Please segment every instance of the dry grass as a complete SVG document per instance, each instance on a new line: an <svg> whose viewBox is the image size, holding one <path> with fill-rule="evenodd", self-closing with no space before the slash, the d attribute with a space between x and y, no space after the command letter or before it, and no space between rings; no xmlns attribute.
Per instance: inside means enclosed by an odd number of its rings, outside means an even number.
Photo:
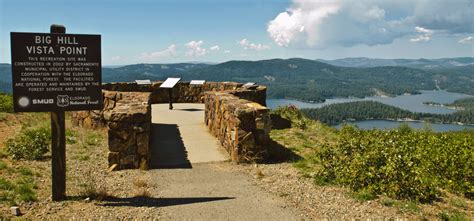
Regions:
<svg viewBox="0 0 474 221"><path fill-rule="evenodd" d="M151 194L146 190L148 189L139 189L138 191L137 189L137 193L136 191L135 197L143 197L150 198L151 196Z"/></svg>
<svg viewBox="0 0 474 221"><path fill-rule="evenodd" d="M257 166L256 167L255 174L255 178L258 178L259 179L264 177L265 176L262 170L262 169Z"/></svg>
<svg viewBox="0 0 474 221"><path fill-rule="evenodd" d="M137 179L133 181L133 185L138 188L147 188L148 186L148 185L144 180L140 179Z"/></svg>
<svg viewBox="0 0 474 221"><path fill-rule="evenodd" d="M102 200L112 196L112 195L108 193L106 183L104 182L100 182L97 178L97 177L94 173L90 171L86 171L82 178L82 182L78 184L80 188L81 187L80 195L84 197L88 197L91 199Z"/></svg>

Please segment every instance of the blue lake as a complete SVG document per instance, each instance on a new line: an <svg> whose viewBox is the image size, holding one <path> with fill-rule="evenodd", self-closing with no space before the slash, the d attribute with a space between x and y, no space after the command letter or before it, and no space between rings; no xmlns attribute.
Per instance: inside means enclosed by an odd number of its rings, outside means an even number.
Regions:
<svg viewBox="0 0 474 221"><path fill-rule="evenodd" d="M343 103L357 101L376 101L404 109L414 112L420 112L442 114L447 114L455 112L455 110L442 107L425 105L423 102L435 102L443 104L452 102L458 99L469 97L473 97L474 96L464 94L448 92L443 90L437 91L421 91L421 94L415 95L403 95L395 97L377 97L355 98L339 98L327 99L326 102L320 103L313 103L287 99L267 99L267 105L270 109L274 109L279 106L283 106L291 104L299 108L319 108L326 105L337 103ZM351 123L359 126L360 128L369 129L373 128L386 129L398 127L403 122L380 120L368 120L366 121L356 121ZM450 124L430 124L431 128L435 131L463 130L464 129L474 129L474 126ZM415 128L422 128L425 123L421 122L404 122ZM335 125L336 129L341 125Z"/></svg>

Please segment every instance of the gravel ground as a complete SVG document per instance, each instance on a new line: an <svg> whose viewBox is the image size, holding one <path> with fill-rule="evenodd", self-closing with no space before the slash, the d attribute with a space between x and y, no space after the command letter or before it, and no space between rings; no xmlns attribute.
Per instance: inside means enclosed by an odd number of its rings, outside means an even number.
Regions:
<svg viewBox="0 0 474 221"><path fill-rule="evenodd" d="M52 202L50 198L51 192L51 182L50 161L48 157L42 161L14 161L3 159L11 168L29 167L36 173L35 179L38 186L37 192L38 201L29 203L21 203L19 207L24 215L20 217L36 220L53 219L107 219L147 219L174 220L178 219L209 220L325 220L370 219L374 220L397 219L420 219L420 213L403 213L399 208L383 206L379 199L361 202L350 197L346 189L332 186L316 186L311 179L303 177L295 167L288 163L251 165L247 164L239 165L228 162L204 164L194 164L192 169L164 169L144 171L137 170L107 171L107 143L105 130L89 130L77 129L76 142L67 146L67 190L68 200L61 202ZM429 215L423 214L430 219L437 219L436 215L447 203L442 201L420 206L423 211L431 211ZM467 201L463 211L473 217L474 205L472 201ZM10 215L9 205L0 204L0 217ZM87 189L98 194L98 199L87 200ZM95 135L99 135L97 140L85 138ZM0 176L9 176L7 173Z"/></svg>
<svg viewBox="0 0 474 221"><path fill-rule="evenodd" d="M377 200L360 202L348 196L347 191L342 188L327 186L316 186L311 179L302 177L296 168L286 162L279 164L242 165L235 168L254 175L254 183L265 190L281 197L291 205L303 211L309 217L316 219L334 219L338 220L359 219L368 219L375 220L415 218L412 214L401 214L397 208L383 206Z"/></svg>

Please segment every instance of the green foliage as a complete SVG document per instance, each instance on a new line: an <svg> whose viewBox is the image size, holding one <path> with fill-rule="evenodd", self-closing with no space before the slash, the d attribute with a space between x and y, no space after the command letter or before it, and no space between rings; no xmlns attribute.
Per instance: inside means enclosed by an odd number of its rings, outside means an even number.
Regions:
<svg viewBox="0 0 474 221"><path fill-rule="evenodd" d="M311 101L323 101L327 98L334 97L347 97L351 96L360 97L375 95L377 90L390 95L397 95L405 93L417 93L418 90L429 89L435 89L435 85L433 80L434 74L426 71L411 68L401 67L385 67L359 68L339 67L312 60L294 58L285 60L279 59L275 59L259 61L231 61L198 69L196 69L183 73L183 79L205 79L211 81L229 81L246 82L251 81L268 86L268 97L275 98L292 98Z"/></svg>
<svg viewBox="0 0 474 221"><path fill-rule="evenodd" d="M6 169L9 167L6 165L7 164L2 161L0 161L0 170Z"/></svg>
<svg viewBox="0 0 474 221"><path fill-rule="evenodd" d="M474 98L470 97L471 98L467 98L459 99L453 102L454 103L446 104L446 105L451 107L455 107L459 108L459 107L467 109L474 109Z"/></svg>
<svg viewBox="0 0 474 221"><path fill-rule="evenodd" d="M85 139L85 144L89 146L93 146L97 145L101 142L102 138L100 135L101 134L95 133L91 133L87 134L87 135Z"/></svg>
<svg viewBox="0 0 474 221"><path fill-rule="evenodd" d="M452 211L444 210L439 213L438 212L438 216L441 220L446 221L466 221L470 220L466 215L457 211Z"/></svg>
<svg viewBox="0 0 474 221"><path fill-rule="evenodd" d="M466 202L464 200L456 198L453 198L449 200L449 204L455 207L466 209L468 208L468 206Z"/></svg>
<svg viewBox="0 0 474 221"><path fill-rule="evenodd" d="M13 111L13 100L11 95L7 95L7 94L0 93L0 112L12 113Z"/></svg>
<svg viewBox="0 0 474 221"><path fill-rule="evenodd" d="M363 202L375 199L376 197L375 195L364 189L361 190L357 192L352 193L351 196L355 199L359 201Z"/></svg>
<svg viewBox="0 0 474 221"><path fill-rule="evenodd" d="M6 152L2 149L0 149L0 158L4 158L8 156L8 153Z"/></svg>
<svg viewBox="0 0 474 221"><path fill-rule="evenodd" d="M33 179L29 176L24 176L14 182L12 182L0 176L0 202L6 202L10 205L16 205L20 202L27 202L34 201L37 199L35 190L37 187Z"/></svg>
<svg viewBox="0 0 474 221"><path fill-rule="evenodd" d="M6 145L6 149L10 156L14 159L37 160L42 158L44 154L48 152L51 140L51 133L49 127L39 127L41 128L26 129L16 136L7 140Z"/></svg>
<svg viewBox="0 0 474 221"><path fill-rule="evenodd" d="M419 90L431 90L436 89L435 79L441 89L468 94L474 94L473 77L472 73L473 65L445 68L438 70L427 69L422 64L426 61L433 66L439 66L439 61L425 59L421 64L419 60L413 61L405 61L395 64L408 67L393 67L393 63L379 67L340 67L313 60L293 58L291 59L275 59L256 61L231 61L215 65L183 63L175 64L137 64L114 68L102 68L104 82L132 82L136 79L141 79L161 80L167 77L180 76L183 80L202 79L209 81L221 81L254 82L268 86L268 98L291 98L310 101L323 101L327 98L334 97L362 97L375 95L377 90L390 95L399 95L405 93L417 94ZM0 64L0 91L11 92L11 67L7 64ZM415 68L425 68L425 70L420 70Z"/></svg>
<svg viewBox="0 0 474 221"><path fill-rule="evenodd" d="M420 209L415 201L409 201L401 205L400 206L399 208L401 212L406 213L416 213L420 211Z"/></svg>
<svg viewBox="0 0 474 221"><path fill-rule="evenodd" d="M73 144L77 143L77 133L75 131L68 129L66 129L66 143L69 144Z"/></svg>
<svg viewBox="0 0 474 221"><path fill-rule="evenodd" d="M90 157L89 155L80 155L78 158L78 160L83 161L87 161L91 158Z"/></svg>
<svg viewBox="0 0 474 221"><path fill-rule="evenodd" d="M33 176L34 174L32 170L28 168L24 167L20 167L18 170L19 173L24 176Z"/></svg>
<svg viewBox="0 0 474 221"><path fill-rule="evenodd" d="M454 123L459 122L469 124L474 124L474 109L469 109L463 110L450 114L414 113L400 108L374 101L358 101L354 102L332 104L319 108L303 109L301 110L307 117L321 121L321 122L333 125L352 120L359 121L359 120L380 119L390 119L390 120L407 118L417 120L421 120L429 122L450 123Z"/></svg>
<svg viewBox="0 0 474 221"><path fill-rule="evenodd" d="M381 199L380 203L385 206L391 207L397 205L398 203L397 201L390 198L385 197Z"/></svg>
<svg viewBox="0 0 474 221"><path fill-rule="evenodd" d="M292 105L287 105L289 106L282 106L273 111L274 114L277 114L281 116L281 117L291 121L292 127L295 127L304 130L312 123L309 119L305 117L299 109Z"/></svg>
<svg viewBox="0 0 474 221"><path fill-rule="evenodd" d="M425 131L391 130L387 131L379 130L362 130L349 126L344 126L340 132L339 144L333 146L325 145L320 152L315 153L321 158L322 168L318 173L320 179L345 185L357 192L363 190L376 195L385 195L392 198L422 201L430 201L440 196L439 188L443 188L456 193L462 193L468 196L472 196L474 188L474 140L471 135L460 133L440 134Z"/></svg>

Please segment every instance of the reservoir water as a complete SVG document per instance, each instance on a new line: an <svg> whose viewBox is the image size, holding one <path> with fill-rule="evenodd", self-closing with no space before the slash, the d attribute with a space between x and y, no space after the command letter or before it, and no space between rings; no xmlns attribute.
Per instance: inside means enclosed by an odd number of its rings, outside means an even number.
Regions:
<svg viewBox="0 0 474 221"><path fill-rule="evenodd" d="M319 108L329 104L350 102L357 101L376 101L404 109L414 112L420 112L442 114L447 114L455 112L455 110L437 106L431 106L423 104L423 102L435 102L443 104L452 102L458 99L474 96L464 94L448 92L443 90L436 91L420 91L422 94L412 95L403 95L395 97L377 97L355 98L338 98L326 99L326 101L322 103L313 103L287 99L267 99L267 105L270 109L274 109L279 106L283 106L291 104L299 108ZM382 120L368 120L366 121L356 121L351 123L359 126L360 128L369 129L373 128L386 129L397 127L403 122ZM474 126L450 124L430 124L431 128L435 131L463 130L464 129L474 129ZM421 128L426 124L422 122L406 122L413 128ZM341 125L335 125L336 129Z"/></svg>

